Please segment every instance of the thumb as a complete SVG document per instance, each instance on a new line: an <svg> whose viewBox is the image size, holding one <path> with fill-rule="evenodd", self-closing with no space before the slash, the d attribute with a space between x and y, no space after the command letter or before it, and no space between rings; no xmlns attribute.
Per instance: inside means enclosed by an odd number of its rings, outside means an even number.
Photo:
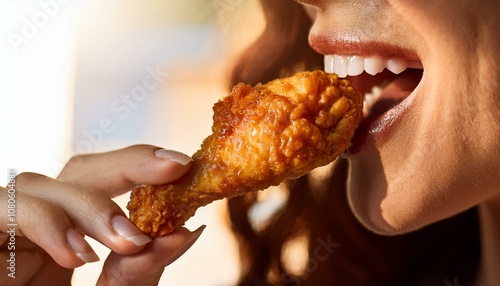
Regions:
<svg viewBox="0 0 500 286"><path fill-rule="evenodd" d="M160 279L165 267L176 260L186 252L195 242L204 230L205 226L203 226L192 232L184 228L180 228L167 236L156 238L141 251L132 255L119 255L113 252L109 255L104 264L102 272L96 285L137 285L141 286L152 285L157 285Z"/></svg>
<svg viewBox="0 0 500 286"><path fill-rule="evenodd" d="M90 154L75 156L69 161L61 172L58 178L67 181L105 192L112 197L119 195L128 191L138 184L160 184L169 183L178 179L188 171L192 160L189 156L176 151L168 150L149 145L135 145L119 150L97 154Z"/></svg>

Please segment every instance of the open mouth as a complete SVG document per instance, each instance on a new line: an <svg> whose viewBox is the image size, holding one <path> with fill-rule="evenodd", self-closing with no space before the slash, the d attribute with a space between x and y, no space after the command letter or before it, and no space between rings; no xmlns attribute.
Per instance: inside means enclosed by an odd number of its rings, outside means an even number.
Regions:
<svg viewBox="0 0 500 286"><path fill-rule="evenodd" d="M369 57L355 56L325 55L325 71L329 73L336 73L340 77L349 79L356 88L365 94L363 114L364 118L353 139L351 147L349 149L350 153L355 153L359 151L368 135L380 136L382 132L387 130L405 111L408 107L409 103L405 102L417 87L422 79L423 73L423 67L420 61L412 60L408 60L401 58L386 58L375 56Z"/></svg>

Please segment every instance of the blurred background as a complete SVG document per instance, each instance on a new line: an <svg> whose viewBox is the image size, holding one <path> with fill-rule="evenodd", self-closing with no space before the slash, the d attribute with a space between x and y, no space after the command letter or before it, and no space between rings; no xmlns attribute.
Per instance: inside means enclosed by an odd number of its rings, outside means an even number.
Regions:
<svg viewBox="0 0 500 286"><path fill-rule="evenodd" d="M134 144L150 144L181 151L190 155L198 149L202 141L210 132L213 104L228 91L228 73L237 56L263 28L259 7L255 0L155 0L87 1L55 0L29 1L4 0L0 2L0 116L0 168L5 175L0 177L0 183L5 186L7 169L16 168L18 172L32 171L55 177L70 157L78 153L102 152L125 147ZM224 202L217 202L198 211L195 217L186 224L192 230L205 223L208 228L188 253L166 269L160 285L232 285L238 277L236 246L229 233L224 216ZM96 281L109 250L88 238L101 259L98 263L86 265L76 270L72 285L92 285ZM125 209L129 193L115 199Z"/></svg>

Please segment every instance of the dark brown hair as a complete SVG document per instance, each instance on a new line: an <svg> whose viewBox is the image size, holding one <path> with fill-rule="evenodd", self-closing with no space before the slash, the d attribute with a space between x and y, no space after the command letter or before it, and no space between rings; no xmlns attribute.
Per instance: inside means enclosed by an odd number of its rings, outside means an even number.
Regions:
<svg viewBox="0 0 500 286"><path fill-rule="evenodd" d="M420 285L446 285L447 280L452 285L457 281L462 284L472 283L479 259L479 235L477 210L473 209L410 234L390 237L377 235L364 228L356 219L349 208L345 192L347 162L339 158L332 166L329 175L321 182L316 182L308 175L284 183L287 196L286 203L269 219L264 227L254 228L249 217L250 210L258 201L258 194L252 194L227 201L232 229L239 243L242 269L239 285ZM254 84L290 74L302 69L313 69L322 67L322 58L309 47L307 37L311 22L300 5L290 0L261 0L267 23L265 30L261 36L243 55L233 71L232 83L243 82ZM290 272L283 260L284 244L298 237L305 238L308 255L304 257L306 266L300 274Z"/></svg>

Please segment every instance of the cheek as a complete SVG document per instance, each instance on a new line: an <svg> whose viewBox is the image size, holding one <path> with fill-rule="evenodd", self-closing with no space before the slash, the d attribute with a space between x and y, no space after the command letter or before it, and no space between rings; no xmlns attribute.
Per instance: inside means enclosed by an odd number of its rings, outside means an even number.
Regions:
<svg viewBox="0 0 500 286"><path fill-rule="evenodd" d="M383 142L368 142L370 147L349 158L350 168L348 186L348 198L353 211L362 224L374 232L386 235L392 235L410 232L463 211L498 193L500 167L497 154L500 149L500 134L498 121L493 118L498 112L498 106L484 103L493 100L495 94L478 92L476 88L481 89L480 83L475 80L469 81L466 73L458 72L435 73L429 70L419 88L415 104L393 137Z"/></svg>
<svg viewBox="0 0 500 286"><path fill-rule="evenodd" d="M347 196L350 207L357 219L367 228L376 233L385 234L390 233L393 228L386 220L383 216L381 208L382 203L387 194L387 188L388 184L385 175L380 156L377 150L370 148L353 158L349 158L349 165L347 185Z"/></svg>
<svg viewBox="0 0 500 286"><path fill-rule="evenodd" d="M428 61L427 56L433 55L437 52L446 55L465 59L470 56L471 49L474 49L473 45L477 40L477 17L482 14L478 7L480 1L458 0L454 1L440 0L439 1L433 0L411 1L403 0L388 0L389 4L395 13L399 14L403 21L410 25L421 38L411 35L411 37L419 40L413 44L420 46L422 54L421 58Z"/></svg>
<svg viewBox="0 0 500 286"><path fill-rule="evenodd" d="M483 27L483 33L495 33L495 30L485 29L479 18L474 16L477 11L475 1L418 1L388 0L403 19L413 27L418 36L420 50L425 72L419 95L414 107L396 134L386 142L374 142L373 148L350 158L350 174L348 186L348 195L351 207L358 218L367 228L382 234L398 234L412 231L465 210L498 193L500 166L498 155L500 148L498 92L490 86L498 80L499 69L487 55L497 52L500 48L478 42L478 27Z"/></svg>
<svg viewBox="0 0 500 286"><path fill-rule="evenodd" d="M473 188L475 179L470 177L465 173L451 171L444 165L434 164L427 156L424 161L417 159L421 156L415 156L407 162L400 163L386 162L394 159L387 156L383 160L368 150L362 157L350 160L350 166L347 194L350 206L354 214L363 225L374 232L384 235L394 235L408 233L440 220L454 215L469 208L486 198L487 192L476 192ZM464 181L459 182L457 178Z"/></svg>

